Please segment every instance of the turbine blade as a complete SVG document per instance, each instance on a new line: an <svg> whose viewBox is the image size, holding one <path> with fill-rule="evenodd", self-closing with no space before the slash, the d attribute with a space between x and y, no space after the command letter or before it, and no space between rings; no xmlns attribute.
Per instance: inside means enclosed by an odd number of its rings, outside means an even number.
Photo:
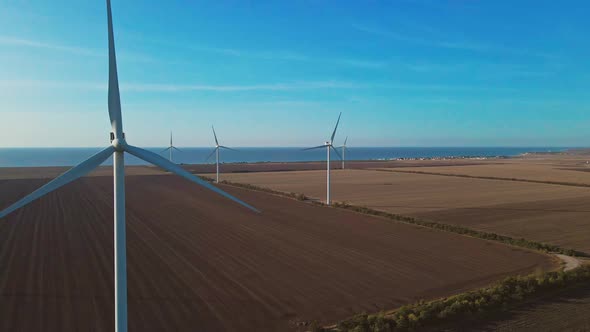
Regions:
<svg viewBox="0 0 590 332"><path fill-rule="evenodd" d="M180 152L183 152L181 150L176 147L172 146L172 148Z"/></svg>
<svg viewBox="0 0 590 332"><path fill-rule="evenodd" d="M168 151L170 148L171 147L168 147L166 148L159 153L162 153Z"/></svg>
<svg viewBox="0 0 590 332"><path fill-rule="evenodd" d="M240 204L245 207L255 212L260 212L260 211L248 204L231 195L207 182L192 174L175 164L152 152L134 146L126 145L125 151L143 160L153 164L204 187Z"/></svg>
<svg viewBox="0 0 590 332"><path fill-rule="evenodd" d="M346 147L346 142L347 144L348 135L345 139L343 146Z"/></svg>
<svg viewBox="0 0 590 332"><path fill-rule="evenodd" d="M170 133L170 147L174 146L173 145L172 132L172 131Z"/></svg>
<svg viewBox="0 0 590 332"><path fill-rule="evenodd" d="M338 151L337 149L332 146L329 147L336 153L340 160L342 160L342 156L341 155Z"/></svg>
<svg viewBox="0 0 590 332"><path fill-rule="evenodd" d="M115 138L122 138L123 129L122 128L122 123L121 108L116 59L115 49L113 28L111 8L111 1L107 0L108 28L109 64L109 73L108 96L108 106L110 121Z"/></svg>
<svg viewBox="0 0 590 332"><path fill-rule="evenodd" d="M7 208L0 212L0 218L4 217L19 208L24 206L29 203L62 186L76 179L85 175L97 167L116 151L112 145L103 150L76 166L67 171L30 194L24 197Z"/></svg>
<svg viewBox="0 0 590 332"><path fill-rule="evenodd" d="M215 130L214 129L213 125L212 128L214 135L215 141L217 146L219 145Z"/></svg>
<svg viewBox="0 0 590 332"><path fill-rule="evenodd" d="M213 149L213 150L208 156L205 160L206 163L214 154L217 150L218 149L217 147Z"/></svg>
<svg viewBox="0 0 590 332"><path fill-rule="evenodd" d="M239 150L232 148L231 148L224 146L220 145L219 148L221 148L234 151L239 152Z"/></svg>
<svg viewBox="0 0 590 332"><path fill-rule="evenodd" d="M311 150L315 149L324 148L327 146L325 145L321 145L319 146L313 147L302 149L304 151Z"/></svg>
<svg viewBox="0 0 590 332"><path fill-rule="evenodd" d="M333 142L337 129L339 124L340 118L342 114L342 112L340 112L336 125L333 132L331 136L331 138L330 142Z"/></svg>

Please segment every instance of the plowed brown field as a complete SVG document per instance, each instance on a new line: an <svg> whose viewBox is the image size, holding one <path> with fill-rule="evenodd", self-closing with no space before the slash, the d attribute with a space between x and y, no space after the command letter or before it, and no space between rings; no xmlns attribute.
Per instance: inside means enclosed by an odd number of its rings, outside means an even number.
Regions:
<svg viewBox="0 0 590 332"><path fill-rule="evenodd" d="M470 178L364 170L332 171L332 198L337 201L346 201L352 204L365 206L397 214L408 215L450 224L456 224L480 230L554 244L590 253L590 188L524 182ZM237 174L225 174L224 178L231 181L248 183L283 191L302 193L321 200L325 199L326 171ZM493 166L463 166L468 169L489 168ZM435 171L436 167L426 168Z"/></svg>
<svg viewBox="0 0 590 332"><path fill-rule="evenodd" d="M455 326L451 326L445 327L444 331L455 332L471 331L476 332L511 332L515 331L522 332L557 331L590 331L590 286L581 286L555 293L549 294L544 297L529 302L518 308L492 316L482 321L467 324L460 322Z"/></svg>
<svg viewBox="0 0 590 332"><path fill-rule="evenodd" d="M146 175L127 177L127 218L130 331L266 331L298 330L297 322L314 320L330 323L362 311L372 312L395 307L418 299L438 297L484 285L505 275L555 267L555 262L548 256L480 240L392 222L347 211L316 206L263 193L234 188L227 189L262 210L263 214L255 214L182 179L167 175ZM0 331L110 331L113 327L112 178L99 176L80 179L12 214L0 221ZM0 209L48 180L23 179L19 180L0 180Z"/></svg>

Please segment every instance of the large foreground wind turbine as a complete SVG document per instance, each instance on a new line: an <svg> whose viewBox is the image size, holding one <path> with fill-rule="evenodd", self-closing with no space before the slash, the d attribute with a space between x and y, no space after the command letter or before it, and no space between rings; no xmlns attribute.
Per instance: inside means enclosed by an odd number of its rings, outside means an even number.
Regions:
<svg viewBox="0 0 590 332"><path fill-rule="evenodd" d="M115 331L120 332L127 332L127 285L126 260L125 209L124 152L126 152L207 188L236 202L252 210L257 211L255 208L230 195L160 156L152 152L127 144L123 130L114 41L110 0L107 0L109 59L108 109L112 130L110 135L111 145L48 183L0 212L0 218L4 217L15 210L48 193L88 173L97 167L113 154L114 188L114 249L115 313Z"/></svg>
<svg viewBox="0 0 590 332"><path fill-rule="evenodd" d="M342 146L339 147L342 149L342 157L341 155L342 163L342 169L345 169L345 154L347 149L347 145L346 145L348 137L346 137L344 142Z"/></svg>
<svg viewBox="0 0 590 332"><path fill-rule="evenodd" d="M335 127L331 136L330 140L326 142L322 145L305 149L303 150L310 150L322 148L327 148L327 189L326 204L329 205L331 204L330 193L330 169L331 149L342 159L342 157L334 147L333 142L338 126L340 119L342 113L340 113Z"/></svg>
<svg viewBox="0 0 590 332"><path fill-rule="evenodd" d="M215 144L216 146L209 156L208 156L206 160L209 160L214 153L216 156L216 183L219 183L219 153L220 149L225 149L229 150L238 151L237 150L224 146L220 145L217 138L216 133L213 126L212 125L213 135L214 133Z"/></svg>
<svg viewBox="0 0 590 332"><path fill-rule="evenodd" d="M168 151L169 151L169 159L172 163L173 161L173 156L172 154L173 150L178 150L176 151L181 152L181 150L174 146L173 143L172 134L172 130L170 133L170 143L169 147L161 151L161 153Z"/></svg>

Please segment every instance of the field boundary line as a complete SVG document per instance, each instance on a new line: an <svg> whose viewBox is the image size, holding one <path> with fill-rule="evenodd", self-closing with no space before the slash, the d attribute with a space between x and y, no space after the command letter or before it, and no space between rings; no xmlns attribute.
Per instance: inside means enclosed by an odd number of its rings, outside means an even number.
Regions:
<svg viewBox="0 0 590 332"><path fill-rule="evenodd" d="M552 292L587 284L590 280L590 265L575 257L590 257L586 253L551 245L489 233L482 232L463 227L427 221L363 207L336 202L330 206L311 199L300 193L286 192L248 184L223 180L222 184L296 200L306 203L329 208L337 208L398 222L472 237L536 251L549 255L562 262L561 267L557 270L507 277L488 286L429 301L422 300L394 309L372 314L362 313L329 326L322 326L313 321L309 326L309 331L316 332L372 331L413 331L419 328L464 322L465 317L472 320L501 311L506 311L528 302L539 296L548 295ZM576 265L567 265L572 260L576 261ZM204 177L209 182L212 178Z"/></svg>
<svg viewBox="0 0 590 332"><path fill-rule="evenodd" d="M564 186L582 187L586 188L590 187L590 184L578 183L570 182L548 181L537 180L516 178L496 177L492 176L476 176L464 174L453 174L436 172L416 171L407 170L391 169L382 169L370 168L372 169L365 169L374 171L396 173L419 174L425 175L444 176L452 177L469 178L489 180L505 181L522 182Z"/></svg>
<svg viewBox="0 0 590 332"><path fill-rule="evenodd" d="M248 184L223 180L220 183L240 188L263 192L297 200L325 207L343 209L367 215L381 217L385 219L403 223L457 234L501 243L512 246L534 250L547 254L557 253L573 257L590 257L590 254L580 251L555 245L533 241L522 238L514 238L509 236L475 230L467 227L430 221L412 217L396 214L374 209L368 207L352 205L345 202L334 202L329 206L324 203L313 200L301 193L288 192L280 191L264 187ZM208 181L213 181L208 177L202 177Z"/></svg>

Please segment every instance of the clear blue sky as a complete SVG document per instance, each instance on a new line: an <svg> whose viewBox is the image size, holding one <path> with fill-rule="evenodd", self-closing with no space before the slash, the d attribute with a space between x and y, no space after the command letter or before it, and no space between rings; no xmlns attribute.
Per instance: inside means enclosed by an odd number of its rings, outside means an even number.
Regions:
<svg viewBox="0 0 590 332"><path fill-rule="evenodd" d="M129 141L139 146L165 146L172 128L177 146L205 146L213 144L209 125L214 123L223 144L233 146L304 146L321 144L330 134L339 111L343 113L337 144L348 134L350 145L365 146L588 146L590 141L590 46L588 42L590 2L584 1L461 1L415 0L346 2L342 1L264 1L112 0L125 130ZM0 2L0 147L49 146L106 146L110 126L107 111L107 39L105 1L43 0L9 0Z"/></svg>

